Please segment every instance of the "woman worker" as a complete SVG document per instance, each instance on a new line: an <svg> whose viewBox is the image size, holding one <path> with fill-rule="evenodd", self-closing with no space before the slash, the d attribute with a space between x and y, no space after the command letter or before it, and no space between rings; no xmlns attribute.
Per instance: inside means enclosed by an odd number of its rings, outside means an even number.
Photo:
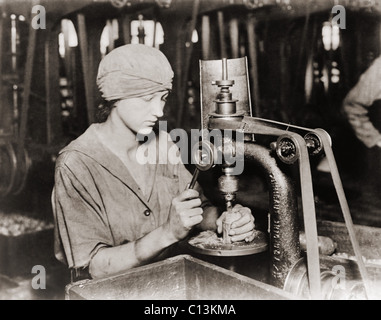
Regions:
<svg viewBox="0 0 381 320"><path fill-rule="evenodd" d="M143 144L137 138L137 134L150 134L155 124L162 116L167 97L172 87L173 71L166 57L157 49L139 44L130 44L116 48L103 58L99 66L97 81L98 87L105 101L103 105L104 122L92 124L83 134L60 151L56 164L52 202L55 221L55 254L57 259L68 265L72 272L72 282L85 277L96 278L118 273L165 257L164 252L173 245L186 238L193 228L222 232L222 221L225 211L222 215L207 201L198 184L195 189L186 189L191 179L191 175L182 163L173 164L167 163L141 164L137 157L138 148ZM233 224L230 233L233 241L252 241L254 237L254 219L249 208L236 205L233 209L242 215ZM153 148L157 156L174 145L166 132L160 132L148 142L148 149Z"/></svg>

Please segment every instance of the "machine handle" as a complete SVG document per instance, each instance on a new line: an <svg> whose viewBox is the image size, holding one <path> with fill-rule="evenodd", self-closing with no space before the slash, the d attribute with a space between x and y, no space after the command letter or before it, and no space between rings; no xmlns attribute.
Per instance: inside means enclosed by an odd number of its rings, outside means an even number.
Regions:
<svg viewBox="0 0 381 320"><path fill-rule="evenodd" d="M191 182L188 184L187 189L193 189L197 180L199 173L200 172L198 168L196 167L194 172L192 178Z"/></svg>

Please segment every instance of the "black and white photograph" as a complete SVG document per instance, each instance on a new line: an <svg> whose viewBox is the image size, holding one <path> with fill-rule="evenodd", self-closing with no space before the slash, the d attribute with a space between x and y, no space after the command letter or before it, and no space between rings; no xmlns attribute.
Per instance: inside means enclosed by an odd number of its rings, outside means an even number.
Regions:
<svg viewBox="0 0 381 320"><path fill-rule="evenodd" d="M241 316L250 305L238 303L258 301L322 301L381 300L381 0L0 0L0 300L127 300L138 316L192 317L209 316Z"/></svg>

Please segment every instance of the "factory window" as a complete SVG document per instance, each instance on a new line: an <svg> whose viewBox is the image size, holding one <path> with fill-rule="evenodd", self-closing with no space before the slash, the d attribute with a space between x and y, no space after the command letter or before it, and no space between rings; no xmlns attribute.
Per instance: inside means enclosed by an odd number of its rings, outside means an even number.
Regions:
<svg viewBox="0 0 381 320"><path fill-rule="evenodd" d="M20 95L23 89L23 80L22 76L25 65L27 50L26 42L29 34L29 27L24 16L12 13L7 15L4 12L1 18L0 39L3 45L2 49L3 59L1 63L0 81L2 81L2 100L6 99L7 103L0 103L0 135L13 133L17 134L20 117ZM1 166L1 158L0 163Z"/></svg>
<svg viewBox="0 0 381 320"><path fill-rule="evenodd" d="M338 25L329 21L328 21L323 24L322 31L322 38L325 50L328 51L333 50L333 51L337 50L340 44L340 30Z"/></svg>
<svg viewBox="0 0 381 320"><path fill-rule="evenodd" d="M327 91L330 84L339 84L341 77L339 63L338 65L339 55L338 50L340 46L340 30L339 26L335 23L331 21L327 21L323 23L322 30L322 40L324 49L327 55L327 64L323 70L321 79L325 86Z"/></svg>
<svg viewBox="0 0 381 320"><path fill-rule="evenodd" d="M74 93L76 89L74 83L78 82L78 50L78 36L73 22L69 19L61 19L61 31L58 36L58 48L60 57L59 72L59 83L61 102L61 112L64 134L73 131L73 118L77 112L75 105L75 100Z"/></svg>
<svg viewBox="0 0 381 320"><path fill-rule="evenodd" d="M143 16L139 15L137 20L131 20L131 43L143 43L147 45L159 48L160 45L164 43L164 34L162 26L160 22L156 22L153 20L143 20Z"/></svg>
<svg viewBox="0 0 381 320"><path fill-rule="evenodd" d="M69 47L73 48L78 46L78 39L76 31L74 25L72 21L68 19L63 19L61 22L61 32L59 35L59 52L61 57L64 58L66 49Z"/></svg>
<svg viewBox="0 0 381 320"><path fill-rule="evenodd" d="M139 15L137 20L132 20L130 24L131 39L131 43L143 43L147 45L159 48L160 45L164 43L164 33L162 27L160 23L153 20L144 20L142 15ZM100 41L100 50L103 57L109 52L116 47L116 41L119 40L119 35L120 33L118 19L114 19L112 20L107 20L106 25L103 30Z"/></svg>
<svg viewBox="0 0 381 320"><path fill-rule="evenodd" d="M195 28L192 33L192 37L191 40L193 43L197 43L199 39L197 30Z"/></svg>
<svg viewBox="0 0 381 320"><path fill-rule="evenodd" d="M119 25L117 19L113 19L111 20L107 20L106 24L102 32L100 40L100 49L102 56L104 56L113 49L114 49L115 45L115 41L119 39Z"/></svg>

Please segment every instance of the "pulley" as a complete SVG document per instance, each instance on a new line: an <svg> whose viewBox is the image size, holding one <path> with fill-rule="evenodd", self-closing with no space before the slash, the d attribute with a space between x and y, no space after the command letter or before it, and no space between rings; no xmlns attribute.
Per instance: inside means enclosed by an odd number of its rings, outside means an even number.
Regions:
<svg viewBox="0 0 381 320"><path fill-rule="evenodd" d="M31 167L31 161L27 151L24 147L22 150L18 150L18 146L16 143L9 141L1 141L0 144L0 198L3 198L9 195L16 195L20 193L23 189L25 185L30 167Z"/></svg>
<svg viewBox="0 0 381 320"><path fill-rule="evenodd" d="M321 270L320 276L321 282L322 299L327 300L363 300L367 298L365 288L361 280L351 279L345 273L345 269L350 267L343 264L338 265L332 258L332 261L325 261L324 265L329 266ZM307 268L305 259L301 258L291 269L286 279L284 286L284 290L296 295L307 299L311 298L308 282Z"/></svg>

